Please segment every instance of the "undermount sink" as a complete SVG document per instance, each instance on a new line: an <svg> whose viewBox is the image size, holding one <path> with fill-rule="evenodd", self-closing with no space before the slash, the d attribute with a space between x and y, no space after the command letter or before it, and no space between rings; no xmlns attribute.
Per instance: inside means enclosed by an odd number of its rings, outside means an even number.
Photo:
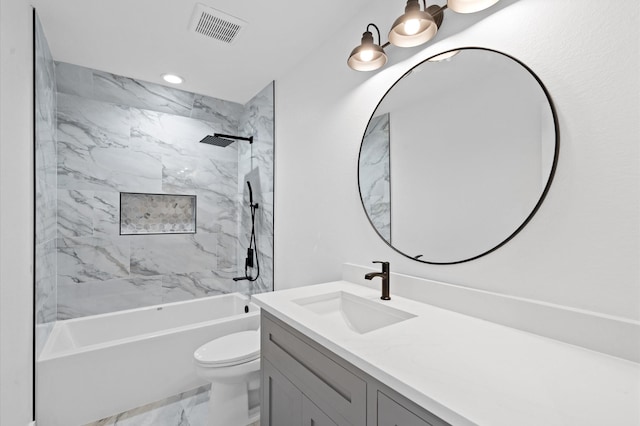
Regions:
<svg viewBox="0 0 640 426"><path fill-rule="evenodd" d="M360 334L367 333L415 317L416 315L376 302L342 291L328 293L294 300L293 302L321 316L323 320L337 326L345 327Z"/></svg>

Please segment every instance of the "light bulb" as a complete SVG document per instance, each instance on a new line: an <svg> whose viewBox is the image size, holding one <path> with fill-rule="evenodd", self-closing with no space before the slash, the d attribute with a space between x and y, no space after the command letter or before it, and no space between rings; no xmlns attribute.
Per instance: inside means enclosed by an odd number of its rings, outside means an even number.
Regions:
<svg viewBox="0 0 640 426"><path fill-rule="evenodd" d="M365 62L368 62L372 60L374 56L374 54L373 50L369 49L368 50L364 50L360 52L360 59Z"/></svg>
<svg viewBox="0 0 640 426"><path fill-rule="evenodd" d="M420 26L420 21L417 19L409 19L411 20L407 20L404 24L404 31L406 35L412 35L416 34L419 30Z"/></svg>

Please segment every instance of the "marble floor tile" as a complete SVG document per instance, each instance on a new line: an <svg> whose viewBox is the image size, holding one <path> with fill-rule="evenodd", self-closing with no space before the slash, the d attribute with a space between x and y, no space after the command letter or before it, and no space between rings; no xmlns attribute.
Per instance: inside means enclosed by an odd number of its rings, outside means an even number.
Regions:
<svg viewBox="0 0 640 426"><path fill-rule="evenodd" d="M205 386L159 401L85 425L86 426L206 426L207 412L208 394L210 386Z"/></svg>

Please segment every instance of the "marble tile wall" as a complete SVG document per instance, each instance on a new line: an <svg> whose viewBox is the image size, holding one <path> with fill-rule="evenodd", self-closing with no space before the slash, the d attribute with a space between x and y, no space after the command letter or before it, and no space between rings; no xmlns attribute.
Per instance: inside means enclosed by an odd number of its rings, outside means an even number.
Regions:
<svg viewBox="0 0 640 426"><path fill-rule="evenodd" d="M175 116L182 116L207 121L226 133L237 132L239 118L243 115L244 107L240 104L184 91L168 87L62 62L56 62L56 73L58 92L73 95L83 98L127 106L144 110L166 113Z"/></svg>
<svg viewBox="0 0 640 426"><path fill-rule="evenodd" d="M245 159L265 170L265 193L272 193L273 99L258 95L247 106L181 91L64 63L55 63L58 90L57 127L57 195L58 199L57 260L58 299L57 319L65 319L237 291L251 293L271 288L271 284L248 285L230 279L245 272L238 269L240 240L239 216L241 212L238 190L245 175L239 174ZM195 195L197 199L197 233L189 235L119 235L119 192L136 192ZM198 143L204 136L218 132L244 135L247 130L262 132L271 114L271 132L257 152L264 152L260 161L245 156L242 145L235 143L225 148ZM272 270L272 253L265 261L265 270ZM274 205L265 201L265 214Z"/></svg>
<svg viewBox="0 0 640 426"><path fill-rule="evenodd" d="M36 17L35 32L35 150L35 264L36 344L36 356L40 353L49 335L57 316L56 265L57 209L56 172L57 163L56 156L56 85L54 63L40 20Z"/></svg>
<svg viewBox="0 0 640 426"><path fill-rule="evenodd" d="M373 118L366 129L361 148L359 163L359 179L361 195L366 212L373 225L378 232L387 242L391 243L391 221L390 166L390 156L389 113Z"/></svg>
<svg viewBox="0 0 640 426"><path fill-rule="evenodd" d="M240 150L238 192L241 200L239 230L241 247L238 257L238 268L244 269L244 261L251 231L251 219L246 181L251 182L254 198L254 202L259 204L256 214L256 239L260 272L259 279L250 284L249 292L254 293L269 291L273 290L273 229L274 195L273 191L274 137L274 87L275 83L271 83L247 103L239 127L241 136L254 135L254 144L242 144ZM255 269L250 272L255 276Z"/></svg>

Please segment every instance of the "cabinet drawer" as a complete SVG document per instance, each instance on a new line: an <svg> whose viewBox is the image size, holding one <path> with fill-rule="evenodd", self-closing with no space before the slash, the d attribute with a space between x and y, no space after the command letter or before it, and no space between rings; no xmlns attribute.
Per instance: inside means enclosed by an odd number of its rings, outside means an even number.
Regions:
<svg viewBox="0 0 640 426"><path fill-rule="evenodd" d="M432 426L428 423L420 418L404 407L380 392L377 392L377 426Z"/></svg>
<svg viewBox="0 0 640 426"><path fill-rule="evenodd" d="M287 378L306 395L323 411L335 419L339 424L346 423L355 426L366 426L366 382L301 340L285 330L269 319L263 313L261 321L262 332L261 349L263 356L276 368L282 372L286 372ZM342 417L344 422L337 419L336 415Z"/></svg>

